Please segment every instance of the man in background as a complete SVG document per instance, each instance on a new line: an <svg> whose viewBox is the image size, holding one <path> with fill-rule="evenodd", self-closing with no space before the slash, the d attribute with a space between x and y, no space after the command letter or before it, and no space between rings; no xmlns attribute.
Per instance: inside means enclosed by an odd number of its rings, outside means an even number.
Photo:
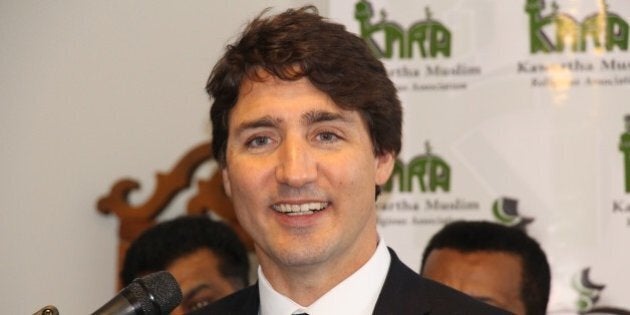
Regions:
<svg viewBox="0 0 630 315"><path fill-rule="evenodd" d="M545 254L537 242L520 229L505 226L490 222L470 221L458 221L446 225L431 238L424 251L422 258L421 274L425 277L447 285L485 302L510 311L518 315L545 315L550 289L550 268Z"/></svg>
<svg viewBox="0 0 630 315"><path fill-rule="evenodd" d="M211 109L213 152L222 170L225 191L231 198L239 223L253 238L259 263L258 283L212 304L195 314L279 315L301 314L318 315L353 314L503 314L503 312L440 284L426 280L403 264L378 234L375 199L390 175L401 146L402 110L394 87L382 63L374 57L364 41L340 25L326 21L313 7L303 7L267 17L264 13L249 24L239 39L228 47L222 59L215 65L206 87L214 101Z"/></svg>
<svg viewBox="0 0 630 315"><path fill-rule="evenodd" d="M182 303L171 314L184 314L202 307L247 286L248 285L249 263L245 247L230 227L220 222L214 221L204 215L197 216L185 216L159 223L144 232L130 245L125 257L121 274L122 283L126 286L131 283L134 279L153 272L164 270L169 271L177 281L182 291L183 297Z"/></svg>

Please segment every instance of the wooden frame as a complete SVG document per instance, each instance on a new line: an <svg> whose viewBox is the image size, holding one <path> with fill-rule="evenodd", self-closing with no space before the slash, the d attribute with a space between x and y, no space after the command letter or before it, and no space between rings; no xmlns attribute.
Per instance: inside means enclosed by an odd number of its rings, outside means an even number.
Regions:
<svg viewBox="0 0 630 315"><path fill-rule="evenodd" d="M140 188L141 184L131 178L123 178L114 183L108 195L99 198L97 205L97 210L105 215L114 214L119 220L117 274L119 273L127 249L133 240L139 236L142 232L156 223L159 216L179 193L190 187L195 173L201 164L212 159L210 142L205 142L194 147L181 158L168 173L157 173L156 178L157 182L153 193L144 203L137 205L130 204L128 197L131 192ZM199 180L197 184L197 192L188 200L186 214L198 214L212 212L220 217L235 230L251 252L253 248L253 242L237 221L231 202L226 195L222 185L221 171L217 171L208 179Z"/></svg>

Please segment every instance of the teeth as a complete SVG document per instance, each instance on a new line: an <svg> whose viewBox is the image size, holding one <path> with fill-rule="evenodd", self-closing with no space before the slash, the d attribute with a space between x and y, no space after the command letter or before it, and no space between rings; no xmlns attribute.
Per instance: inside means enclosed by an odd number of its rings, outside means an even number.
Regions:
<svg viewBox="0 0 630 315"><path fill-rule="evenodd" d="M313 211L309 211L305 212L292 212L284 213L290 216L293 216L306 215L314 213Z"/></svg>
<svg viewBox="0 0 630 315"><path fill-rule="evenodd" d="M312 203L296 204L276 204L272 206L274 210L285 214L292 215L300 215L311 214L315 212L320 211L327 207L328 203L324 202L310 202Z"/></svg>

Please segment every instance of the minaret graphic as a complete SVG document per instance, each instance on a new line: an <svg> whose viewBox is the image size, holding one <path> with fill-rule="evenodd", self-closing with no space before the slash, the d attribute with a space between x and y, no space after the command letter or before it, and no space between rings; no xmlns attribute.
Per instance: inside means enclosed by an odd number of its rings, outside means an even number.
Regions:
<svg viewBox="0 0 630 315"><path fill-rule="evenodd" d="M423 155L417 156L410 161L407 170L407 174L405 186L408 192L412 190L414 180L417 181L420 187L420 191L425 192L427 191L434 192L439 188L446 192L450 191L450 166L441 158L433 154L431 146L428 141L425 143L426 153Z"/></svg>
<svg viewBox="0 0 630 315"><path fill-rule="evenodd" d="M397 23L387 19L387 12L383 9L380 10L380 19L375 24L371 21L374 16L374 11L370 2L366 0L360 0L355 5L354 17L359 22L360 32L359 36L365 40L375 56L387 59L393 58L396 50L400 59L412 59L416 50L420 58L435 58L439 55L446 57L450 57L451 51L451 33L443 24L433 18L432 13L428 7L425 8L425 20L418 21L411 25L408 30ZM382 39L380 44L375 40L375 36Z"/></svg>
<svg viewBox="0 0 630 315"><path fill-rule="evenodd" d="M593 48L611 51L616 47L623 51L628 51L629 31L629 25L624 19L609 10L608 4L603 0L601 8L598 12L587 16L581 23L569 14L561 12L555 0L551 5L551 12L545 15L541 12L545 9L545 0L526 0L525 10L529 16L530 36L530 53L534 54L539 52L543 53L562 52L566 49L576 52L585 52L590 42ZM547 31L551 32L555 30L554 36L548 36Z"/></svg>
<svg viewBox="0 0 630 315"><path fill-rule="evenodd" d="M425 142L426 153L414 157L407 166L397 158L393 173L387 183L383 186L383 190L389 192L393 189L395 181L397 183L398 189L402 192L410 192L414 189L414 184L417 183L418 187L421 192L436 192L438 188L445 192L450 191L450 166L441 158L433 153L429 142Z"/></svg>
<svg viewBox="0 0 630 315"><path fill-rule="evenodd" d="M625 183L625 192L630 194L630 114L625 116L625 132L621 135L620 139L619 150L623 153L624 165L625 173L624 171Z"/></svg>
<svg viewBox="0 0 630 315"><path fill-rule="evenodd" d="M417 46L421 57L427 57L425 56L436 57L439 53L446 57L450 56L451 33L444 25L439 22L434 20L430 9L426 6L425 11L426 19L415 23L409 27L407 38L407 54L409 58L412 58L414 53L414 47Z"/></svg>
<svg viewBox="0 0 630 315"><path fill-rule="evenodd" d="M543 30L543 28L552 22L552 16L547 16L543 17L541 13L545 7L544 0L528 0L524 10L529 14L530 32L530 53L536 53L540 51L544 53L548 53L555 49L552 43Z"/></svg>

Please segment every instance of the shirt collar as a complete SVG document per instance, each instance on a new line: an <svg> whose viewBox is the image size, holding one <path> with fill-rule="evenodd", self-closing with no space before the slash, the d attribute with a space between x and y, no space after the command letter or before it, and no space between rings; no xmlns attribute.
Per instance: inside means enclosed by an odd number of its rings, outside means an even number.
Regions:
<svg viewBox="0 0 630 315"><path fill-rule="evenodd" d="M260 315L266 315L291 314L297 310L313 315L350 314L372 314L375 305L384 282L391 262L391 258L387 250L385 242L381 238L372 257L359 269L309 306L302 306L274 290L262 271L261 267L258 268L260 303Z"/></svg>

